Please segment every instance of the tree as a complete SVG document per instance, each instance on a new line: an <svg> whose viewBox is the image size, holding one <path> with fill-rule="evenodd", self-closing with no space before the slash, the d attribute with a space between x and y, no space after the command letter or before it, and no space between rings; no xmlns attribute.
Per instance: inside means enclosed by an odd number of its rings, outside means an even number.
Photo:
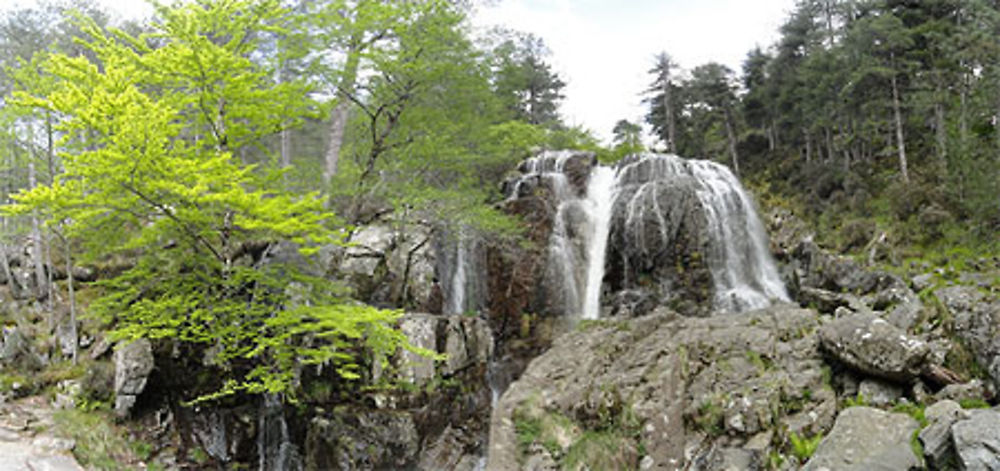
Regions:
<svg viewBox="0 0 1000 471"><path fill-rule="evenodd" d="M654 68L648 72L655 75L655 79L647 93L654 93L652 102L656 103L650 116L655 116L656 105L659 105L661 120L655 120L654 126L665 143L667 152L675 154L677 150L676 121L676 113L674 104L673 79L677 66L666 52L661 52L656 56Z"/></svg>
<svg viewBox="0 0 1000 471"><path fill-rule="evenodd" d="M733 72L727 67L717 63L709 63L697 67L691 71L691 77L684 86L689 89L698 102L694 105L705 107L714 119L720 121L724 129L728 152L733 166L734 173L739 174L739 162L737 150L736 116L734 112L736 97L733 83Z"/></svg>
<svg viewBox="0 0 1000 471"><path fill-rule="evenodd" d="M616 158L620 158L630 154L641 152L644 148L641 137L642 127L638 124L622 119L617 122L613 129L613 139L614 145L613 154Z"/></svg>
<svg viewBox="0 0 1000 471"><path fill-rule="evenodd" d="M330 293L329 282L302 273L293 263L280 263L268 257L282 240L297 242L307 255L315 244L336 243L340 238L328 226L335 218L324 210L317 194L298 197L273 188L274 175L235 159L232 152L257 142L288 117L272 117L269 109L303 110L286 101L305 102L297 83L272 84L273 71L262 70L248 58L258 46L262 32L281 31L286 14L276 0L208 1L157 10L164 20L154 25L154 32L136 37L119 30L105 31L92 22L85 23L86 43L93 57L53 54L44 67L58 81L53 91L45 95L17 94L20 103L60 114L66 118L60 125L65 171L50 184L19 192L6 213L46 212L50 224L64 220L68 234L84 240L88 259L139 253L134 266L119 276L103 283L104 293L91 307L95 316L113 324L112 339L147 338L176 344L183 351L201 355L211 350L213 363L223 375L214 392L201 400L237 392L294 394L297 368L305 364L334 363L344 378L359 378L357 343L384 355L408 344L402 334L390 326L398 314L355 304Z"/></svg>
<svg viewBox="0 0 1000 471"><path fill-rule="evenodd" d="M501 31L497 33L504 39L493 50L494 85L496 93L513 118L537 125L541 125L552 128L560 125L558 110L559 102L563 99L562 90L566 84L543 59L550 53L541 38L528 34Z"/></svg>

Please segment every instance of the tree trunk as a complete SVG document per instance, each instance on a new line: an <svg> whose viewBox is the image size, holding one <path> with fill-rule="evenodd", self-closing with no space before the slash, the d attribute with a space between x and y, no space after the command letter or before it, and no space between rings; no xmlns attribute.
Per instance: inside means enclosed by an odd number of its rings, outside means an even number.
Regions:
<svg viewBox="0 0 1000 471"><path fill-rule="evenodd" d="M904 183L909 183L908 170L902 119L900 110L901 106L899 97L898 86L895 74L891 75L891 83L893 103L893 110L895 125L895 130L898 152L900 169L901 175Z"/></svg>
<svg viewBox="0 0 1000 471"><path fill-rule="evenodd" d="M937 156L942 172L947 172L947 142L944 106L941 102L936 102L934 106L935 133Z"/></svg>
<svg viewBox="0 0 1000 471"><path fill-rule="evenodd" d="M740 171L737 149L737 141L735 131L735 127L731 110L726 106L724 117L728 143L728 147L732 162L734 174L739 175Z"/></svg>
<svg viewBox="0 0 1000 471"><path fill-rule="evenodd" d="M349 118L351 104L348 96L354 93L356 79L360 61L360 41L353 41L347 52L347 58L342 76L338 85L337 97L338 101L331 114L331 122L329 130L329 141L327 151L325 155L325 166L323 174L323 183L328 186L333 177L338 172L339 160L347 123Z"/></svg>
<svg viewBox="0 0 1000 471"><path fill-rule="evenodd" d="M812 141L811 136L807 131L805 134L805 159L806 163L811 163L812 159Z"/></svg>
<svg viewBox="0 0 1000 471"><path fill-rule="evenodd" d="M40 222L37 214L33 212L31 216L31 230L30 237L32 249L31 253L36 285L35 295L38 300L43 299L47 294L47 280L43 258L43 240L41 235ZM37 184L37 178L34 160L30 155L28 161L28 170L29 188L34 188Z"/></svg>
<svg viewBox="0 0 1000 471"><path fill-rule="evenodd" d="M71 350L73 365L77 364L78 356L78 349L79 339L77 325L76 304L71 251L71 246L68 239L62 237L65 253L65 266L67 274L67 282L70 313L70 331L73 342L72 352Z"/></svg>
<svg viewBox="0 0 1000 471"><path fill-rule="evenodd" d="M676 126L673 113L672 96L672 92L670 84L670 80L669 63L664 65L663 89L664 97L663 101L664 115L667 128L667 153L676 153Z"/></svg>

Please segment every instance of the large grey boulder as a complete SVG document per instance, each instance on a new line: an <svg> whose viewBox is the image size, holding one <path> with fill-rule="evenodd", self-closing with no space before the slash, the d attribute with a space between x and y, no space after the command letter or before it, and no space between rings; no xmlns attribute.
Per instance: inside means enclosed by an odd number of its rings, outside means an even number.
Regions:
<svg viewBox="0 0 1000 471"><path fill-rule="evenodd" d="M976 360L987 372L992 379L995 389L1000 390L1000 300L986 294L977 288L969 286L953 286L936 290L934 294L950 312L953 318L953 333L964 341L970 348Z"/></svg>
<svg viewBox="0 0 1000 471"><path fill-rule="evenodd" d="M489 470L521 469L529 463L546 462L543 452L554 442L561 448L551 458L562 459L566 450L584 451L598 443L612 443L611 448L589 450L596 456L617 456L609 468L684 469L697 463L746 463L775 450L765 434L776 427L810 437L830 427L836 414L836 397L824 378L824 365L814 332L821 320L815 311L782 305L740 315L703 318L683 317L661 308L648 316L632 319L605 319L583 325L557 339L549 350L535 359L501 397L491 417ZM528 446L522 430L526 418L539 424L543 434ZM608 434L608 423L620 428L622 435Z"/></svg>
<svg viewBox="0 0 1000 471"><path fill-rule="evenodd" d="M118 416L125 417L129 414L137 399L138 395L142 393L145 388L148 378L154 367L154 359L150 342L146 339L140 339L129 343L119 345L114 354L115 374L114 384L115 400L115 411Z"/></svg>
<svg viewBox="0 0 1000 471"><path fill-rule="evenodd" d="M921 461L914 453L910 442L914 432L919 429L919 424L912 418L905 414L885 412L881 410L867 407L851 407L841 412L829 434L821 441L813 455L802 469L806 471L836 470L841 471L864 471L881 470L890 471L907 470L920 467Z"/></svg>
<svg viewBox="0 0 1000 471"><path fill-rule="evenodd" d="M1000 410L980 409L968 411L970 418L956 422L952 427L952 436L959 469L964 470L986 470L995 471L1000 470Z"/></svg>
<svg viewBox="0 0 1000 471"><path fill-rule="evenodd" d="M930 350L926 342L909 335L886 321L873 315L856 314L831 321L819 329L820 344L827 353L839 361L850 367L866 374L899 382L908 382L919 376L927 363L927 358Z"/></svg>
<svg viewBox="0 0 1000 471"><path fill-rule="evenodd" d="M954 461L955 454L951 430L956 421L967 417L967 414L958 403L950 400L943 400L925 408L925 417L929 423L919 434L919 439L922 445L927 466L932 469L947 469Z"/></svg>

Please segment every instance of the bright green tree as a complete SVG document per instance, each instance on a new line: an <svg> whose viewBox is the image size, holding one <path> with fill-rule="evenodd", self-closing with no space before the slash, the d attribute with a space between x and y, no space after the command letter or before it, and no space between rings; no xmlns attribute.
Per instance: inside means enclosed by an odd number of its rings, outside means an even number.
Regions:
<svg viewBox="0 0 1000 471"><path fill-rule="evenodd" d="M237 392L294 394L298 365L332 363L345 378L359 378L359 343L381 356L408 345L403 335L390 326L399 314L351 303L338 297L326 281L303 273L294 262L281 263L268 255L279 249L279 241L295 241L306 255L318 244L338 243L340 232L330 229L335 217L323 210L319 195L297 196L275 189L274 176L239 161L232 154L276 131L280 124L306 111L301 86L291 81L276 85L270 80L275 74L250 60L265 33L280 32L287 15L276 0L203 1L174 8L159 7L160 20L152 33L136 37L120 31L107 32L90 23L84 27L93 59L55 54L46 61L45 70L59 81L51 92L40 96L28 90L17 95L21 103L62 115L64 171L51 183L17 194L7 213L46 212L51 223L64 220L68 233L85 242L88 258L134 257L135 265L119 276L103 283L103 295L91 306L92 314L112 325L112 339L149 339L175 343L193 354L208 354L223 380L204 399ZM278 117L271 112L276 107L292 114Z"/></svg>

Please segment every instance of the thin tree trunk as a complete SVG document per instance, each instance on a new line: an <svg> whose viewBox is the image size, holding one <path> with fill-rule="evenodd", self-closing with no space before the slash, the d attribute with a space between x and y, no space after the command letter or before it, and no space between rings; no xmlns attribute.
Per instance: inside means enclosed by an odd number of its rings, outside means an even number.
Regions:
<svg viewBox="0 0 1000 471"><path fill-rule="evenodd" d="M935 127L935 134L937 155L942 172L947 172L947 140L945 124L945 117L944 106L941 102L937 102L934 107Z"/></svg>
<svg viewBox="0 0 1000 471"><path fill-rule="evenodd" d="M40 223L37 213L33 212L31 216L31 231L30 236L32 248L31 252L36 284L35 296L37 300L43 299L47 293L45 268L43 258L43 241L40 228ZM29 155L28 162L28 170L29 188L34 188L37 184L37 178L34 160Z"/></svg>
<svg viewBox="0 0 1000 471"><path fill-rule="evenodd" d="M338 171L339 161L347 123L349 118L351 103L348 96L354 92L357 73L360 61L360 46L358 41L352 41L352 45L347 52L347 59L336 96L338 101L332 112L329 133L329 141L327 151L325 155L325 165L323 175L323 183L327 186Z"/></svg>
<svg viewBox="0 0 1000 471"><path fill-rule="evenodd" d="M667 153L676 153L676 125L673 114L672 93L670 82L669 59L666 63L662 64L663 68L663 92L664 96L663 103L663 107L664 115L667 127Z"/></svg>
<svg viewBox="0 0 1000 471"><path fill-rule="evenodd" d="M806 163L811 163L812 159L812 141L811 136L807 131L805 134L805 157Z"/></svg>
<svg viewBox="0 0 1000 471"><path fill-rule="evenodd" d="M731 156L734 174L739 175L740 171L737 149L737 142L733 120L732 111L726 106L725 113L725 126L727 135L729 152Z"/></svg>
<svg viewBox="0 0 1000 471"><path fill-rule="evenodd" d="M76 305L72 258L71 253L71 246L67 238L62 237L65 253L65 264L67 275L67 283L69 300L70 316L70 331L73 342L73 346L71 351L73 365L77 364L78 358L78 347L79 341L77 324Z"/></svg>
<svg viewBox="0 0 1000 471"><path fill-rule="evenodd" d="M893 110L895 125L895 130L899 159L900 171L904 183L909 183L908 170L902 119L900 107L901 109L897 81L894 73L891 77L891 83L893 103Z"/></svg>

